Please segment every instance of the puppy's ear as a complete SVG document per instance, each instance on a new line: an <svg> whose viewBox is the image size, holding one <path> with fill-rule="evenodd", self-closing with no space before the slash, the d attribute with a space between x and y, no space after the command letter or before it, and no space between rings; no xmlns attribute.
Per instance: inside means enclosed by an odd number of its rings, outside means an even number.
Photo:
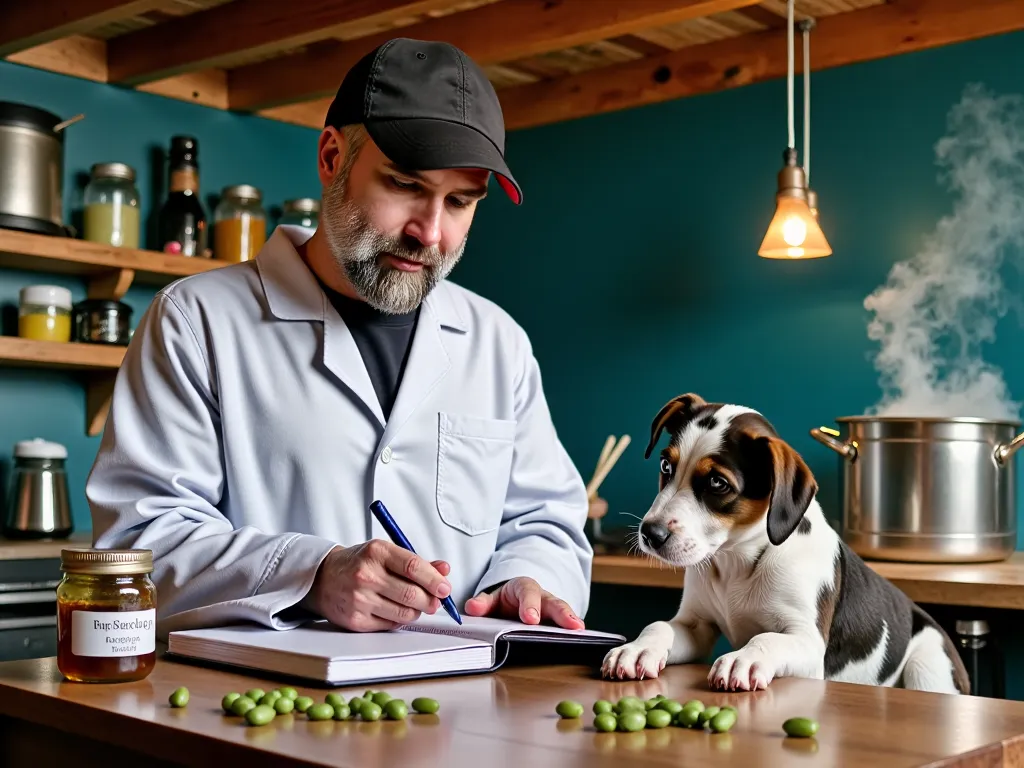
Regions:
<svg viewBox="0 0 1024 768"><path fill-rule="evenodd" d="M695 411L707 404L699 395L688 393L673 398L662 407L652 422L650 440L645 453L645 459L649 458L652 451L658 440L663 429L668 429L670 434L676 431L681 423Z"/></svg>
<svg viewBox="0 0 1024 768"><path fill-rule="evenodd" d="M756 439L765 460L771 462L771 490L769 507L767 515L767 531L770 542L777 546L789 538L796 529L818 490L818 486L810 470L799 454L784 441L775 437L763 436Z"/></svg>

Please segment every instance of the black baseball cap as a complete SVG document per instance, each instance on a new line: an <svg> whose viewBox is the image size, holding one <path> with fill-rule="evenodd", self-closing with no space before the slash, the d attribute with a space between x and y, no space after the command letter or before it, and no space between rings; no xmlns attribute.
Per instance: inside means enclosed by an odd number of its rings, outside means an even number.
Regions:
<svg viewBox="0 0 1024 768"><path fill-rule="evenodd" d="M447 43L397 37L383 44L358 61L346 75L327 113L325 125L337 128L356 123L363 124L374 142L391 161L410 170L432 170L454 168L479 168L491 171L514 203L522 204L522 192L505 162L505 133L503 116L497 94L482 69L461 50Z"/></svg>

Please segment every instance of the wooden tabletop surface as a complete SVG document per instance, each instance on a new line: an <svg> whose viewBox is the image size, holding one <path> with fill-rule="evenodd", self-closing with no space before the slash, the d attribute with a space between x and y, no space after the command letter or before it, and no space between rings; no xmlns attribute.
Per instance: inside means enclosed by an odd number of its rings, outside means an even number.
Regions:
<svg viewBox="0 0 1024 768"><path fill-rule="evenodd" d="M926 564L874 561L865 561L873 570L891 581L912 599L920 603L943 604L1020 610L1024 608L1024 552L1015 552L1006 561L978 564ZM593 583L682 588L684 578L683 569L674 569L647 558L623 555L595 555L592 576Z"/></svg>
<svg viewBox="0 0 1024 768"><path fill-rule="evenodd" d="M840 766L849 765L990 767L1024 765L1024 703L796 679L778 679L764 692L738 694L711 693L706 686L707 667L697 665L669 667L660 679L637 682L603 682L584 667L520 667L489 675L417 681L373 686L410 701L419 694L436 698L442 707L436 716L414 715L403 721L310 722L304 715L281 715L267 726L254 727L222 712L219 702L225 693L259 686L268 691L282 682L178 663L162 658L145 681L116 685L93 685L62 682L53 658L0 663L0 765L73 763L83 756L60 753L62 737L89 737L97 743L131 751L148 766L171 760L184 765L236 765L319 766L486 767L606 766ZM590 708L596 699L635 695L646 699L659 693L683 701L698 697L707 705L728 703L738 708L738 722L726 735L675 728L628 733L600 733L593 730ZM821 723L815 739L787 739L779 726L791 716L811 716ZM553 713L557 701L567 698L581 702L588 711L580 720L561 720ZM190 688L191 700L185 709L171 709L166 698L180 684ZM328 689L295 686L321 702ZM33 733L40 737L30 748L25 740ZM340 689L347 698L362 691Z"/></svg>
<svg viewBox="0 0 1024 768"><path fill-rule="evenodd" d="M70 537L63 539L11 539L0 536L0 560L39 559L60 559L61 549L75 547L90 547L92 543L92 535L90 531L72 533Z"/></svg>

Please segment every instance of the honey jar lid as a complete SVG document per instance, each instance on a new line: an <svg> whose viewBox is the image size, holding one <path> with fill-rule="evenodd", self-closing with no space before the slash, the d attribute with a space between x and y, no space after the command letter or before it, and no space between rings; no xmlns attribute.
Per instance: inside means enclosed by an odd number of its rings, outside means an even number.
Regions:
<svg viewBox="0 0 1024 768"><path fill-rule="evenodd" d="M80 549L62 549L61 554L61 570L68 573L95 575L127 575L148 573L153 570L153 557L151 549L102 549L82 548Z"/></svg>

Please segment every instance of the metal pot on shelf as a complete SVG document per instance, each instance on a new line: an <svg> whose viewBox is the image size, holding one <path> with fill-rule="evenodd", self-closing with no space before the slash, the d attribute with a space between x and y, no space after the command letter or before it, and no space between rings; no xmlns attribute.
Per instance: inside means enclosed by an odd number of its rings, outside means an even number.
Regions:
<svg viewBox="0 0 1024 768"><path fill-rule="evenodd" d="M38 439L17 442L14 449L14 465L8 496L8 507L3 530L7 537L20 539L63 538L69 537L73 530L66 470L67 449L63 445Z"/></svg>
<svg viewBox="0 0 1024 768"><path fill-rule="evenodd" d="M1024 443L1019 422L968 418L853 417L836 418L840 431L823 427L810 430L811 436L838 453L841 470L842 537L853 551L865 558L914 562L992 562L1006 559L1016 548L1016 478L1012 456Z"/></svg>

